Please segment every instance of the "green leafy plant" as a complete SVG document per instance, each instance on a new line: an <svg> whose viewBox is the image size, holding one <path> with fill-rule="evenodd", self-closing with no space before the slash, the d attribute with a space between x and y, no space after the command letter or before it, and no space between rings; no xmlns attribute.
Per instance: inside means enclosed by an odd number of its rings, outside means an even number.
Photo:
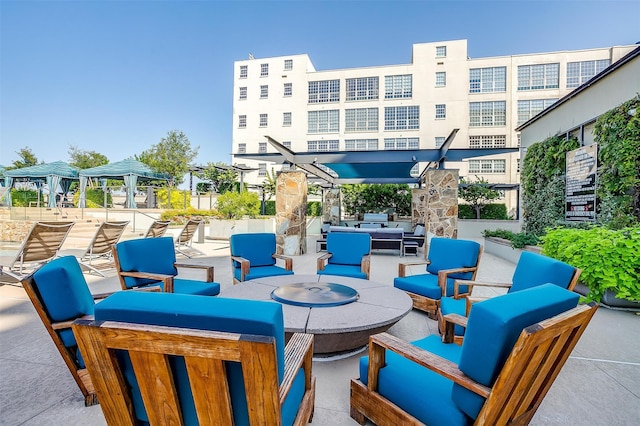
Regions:
<svg viewBox="0 0 640 426"><path fill-rule="evenodd" d="M85 190L86 208L104 208L104 202L105 202L103 189L99 188L88 188ZM73 194L73 202L75 206L78 206L79 202L80 193L78 191ZM107 194L106 201L108 206L112 206L113 201L112 196L108 191Z"/></svg>
<svg viewBox="0 0 640 426"><path fill-rule="evenodd" d="M506 220L510 219L507 214L507 209L505 204L486 204L483 208L480 213L480 219L491 220ZM463 219L476 219L476 213L472 206L467 204L458 204L458 218Z"/></svg>
<svg viewBox="0 0 640 426"><path fill-rule="evenodd" d="M534 246L538 244L540 240L536 235L530 234L525 232L515 233L511 231L502 229L497 229L495 230L484 230L481 234L485 237L494 237L504 239L510 241L513 248L523 248L528 245Z"/></svg>
<svg viewBox="0 0 640 426"><path fill-rule="evenodd" d="M411 190L407 184L347 184L341 186L342 199L346 214L351 215L355 215L359 213L385 213L392 211L401 216L409 216L411 213Z"/></svg>
<svg viewBox="0 0 640 426"><path fill-rule="evenodd" d="M215 210L198 210L194 208L190 207L186 209L179 209L165 210L161 215L161 220L169 220L175 225L184 225L189 219L194 218L200 218L204 219L205 223L209 223L211 217L216 218L220 217L220 214Z"/></svg>
<svg viewBox="0 0 640 426"><path fill-rule="evenodd" d="M551 229L542 239L543 254L565 262L583 270L579 280L590 289L587 299L591 300L600 301L607 290L612 290L618 298L636 301L640 301L640 226L631 227L620 230L613 230L597 226L587 229L573 229L561 228Z"/></svg>
<svg viewBox="0 0 640 426"><path fill-rule="evenodd" d="M161 188L157 190L157 203L159 208L178 208L182 207L185 208L190 206L191 199L191 195L190 191L184 190L178 190L174 189L170 191L171 195L171 201L169 205L169 198L168 196L170 188Z"/></svg>
<svg viewBox="0 0 640 426"><path fill-rule="evenodd" d="M14 189L11 189L12 206L16 207L28 207L30 202L38 202L38 191L33 190L19 189ZM41 197L40 200L41 204L45 204Z"/></svg>
<svg viewBox="0 0 640 426"><path fill-rule="evenodd" d="M217 200L217 210L224 219L240 219L247 216L254 218L259 214L260 205L260 201L257 193L246 191L240 192L242 193L227 192L219 196Z"/></svg>

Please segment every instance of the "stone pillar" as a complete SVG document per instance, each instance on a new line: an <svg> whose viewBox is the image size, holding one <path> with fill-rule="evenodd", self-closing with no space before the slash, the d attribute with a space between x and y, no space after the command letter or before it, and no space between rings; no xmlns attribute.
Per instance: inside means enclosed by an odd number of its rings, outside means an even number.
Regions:
<svg viewBox="0 0 640 426"><path fill-rule="evenodd" d="M284 171L278 174L276 182L276 233L277 253L290 256L305 254L307 250L306 241L306 220L307 198L307 180L305 172L295 171Z"/></svg>
<svg viewBox="0 0 640 426"><path fill-rule="evenodd" d="M438 237L457 238L458 206L458 191L459 175L458 170L428 170L425 176L425 188L428 193L425 212L426 219L425 224L426 230Z"/></svg>
<svg viewBox="0 0 640 426"><path fill-rule="evenodd" d="M428 194L428 190L423 188L416 188L412 190L412 195L411 206L412 210L411 219L411 229L413 230L418 223L426 224L426 217Z"/></svg>
<svg viewBox="0 0 640 426"><path fill-rule="evenodd" d="M327 189L323 191L322 218L323 222L329 222L333 225L337 226L340 225L340 189L333 188L331 189Z"/></svg>

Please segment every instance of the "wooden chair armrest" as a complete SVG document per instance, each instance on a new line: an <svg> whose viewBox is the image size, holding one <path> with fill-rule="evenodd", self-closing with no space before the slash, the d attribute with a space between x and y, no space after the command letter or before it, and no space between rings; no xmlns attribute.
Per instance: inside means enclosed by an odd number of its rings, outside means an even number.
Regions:
<svg viewBox="0 0 640 426"><path fill-rule="evenodd" d="M101 293L92 294L94 301L98 301L106 298L117 292L122 291L134 291L157 292L162 292L161 286L152 285L143 287L130 289L128 290L120 290L111 292Z"/></svg>
<svg viewBox="0 0 640 426"><path fill-rule="evenodd" d="M199 269L205 271L206 276L205 277L205 282L214 282L214 266L183 263L179 263L177 262L173 264L177 269L182 268Z"/></svg>
<svg viewBox="0 0 640 426"><path fill-rule="evenodd" d="M361 272L365 273L366 275L366 279L370 279L370 270L371 254L363 256L361 263Z"/></svg>
<svg viewBox="0 0 640 426"><path fill-rule="evenodd" d="M130 277L137 278L150 279L159 281L163 281L164 291L169 293L173 293L173 281L174 277L172 275L160 274L155 274L143 272L138 272L130 271L132 272L122 271L118 271L119 275L123 277Z"/></svg>
<svg viewBox="0 0 640 426"><path fill-rule="evenodd" d="M65 321L51 323L51 326L53 330L62 330L71 328L74 321L79 320L92 320L95 318L91 315L86 315L84 316Z"/></svg>
<svg viewBox="0 0 640 426"><path fill-rule="evenodd" d="M440 287L442 292L442 296L445 297L446 295L446 284L448 275L455 273L469 272L473 272L477 270L476 266L472 267L457 268L442 270L438 271L438 283Z"/></svg>
<svg viewBox="0 0 640 426"><path fill-rule="evenodd" d="M239 256L231 256L231 258L232 262L236 262L240 263L241 271L241 277L240 281L244 281L245 280L245 276L249 273L250 267L250 261L247 259L243 258Z"/></svg>
<svg viewBox="0 0 640 426"><path fill-rule="evenodd" d="M280 403L283 404L290 390L294 380L300 368L304 368L305 380L305 389L310 389L312 380L313 334L293 333L286 345L285 350L285 368L284 377L279 390Z"/></svg>
<svg viewBox="0 0 640 426"><path fill-rule="evenodd" d="M492 283L476 281L466 280L456 280L462 285L474 286L493 287L505 288L509 288L513 285L510 283Z"/></svg>
<svg viewBox="0 0 640 426"><path fill-rule="evenodd" d="M399 263L398 266L398 276L401 277L406 277L407 267L411 266L422 265L426 265L430 264L430 260L425 260L421 261L409 262Z"/></svg>
<svg viewBox="0 0 640 426"><path fill-rule="evenodd" d="M284 260L285 264L285 269L289 271L293 270L293 259L290 257L284 255L278 254L274 254L271 256L275 259L277 259Z"/></svg>
<svg viewBox="0 0 640 426"><path fill-rule="evenodd" d="M385 349L391 350L401 356L444 377L449 379L471 391L485 398L490 394L491 389L483 385L472 380L459 370L456 364L450 361L413 345L387 333L382 333L370 337L369 354L368 387L371 390L377 390L378 384L378 375L379 371L385 364Z"/></svg>
<svg viewBox="0 0 640 426"><path fill-rule="evenodd" d="M332 257L332 253L327 252L319 257L318 256L317 263L317 271L325 270L324 269L324 267L327 260Z"/></svg>
<svg viewBox="0 0 640 426"><path fill-rule="evenodd" d="M442 317L444 324L444 332L442 337L443 343L453 343L455 335L454 331L456 325L466 328L467 326L468 318L459 314L451 313L452 314L447 314Z"/></svg>

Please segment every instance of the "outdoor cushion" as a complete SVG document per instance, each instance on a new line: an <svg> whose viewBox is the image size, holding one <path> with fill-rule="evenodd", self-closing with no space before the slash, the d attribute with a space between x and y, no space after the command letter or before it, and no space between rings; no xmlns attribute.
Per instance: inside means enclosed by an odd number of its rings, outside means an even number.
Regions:
<svg viewBox="0 0 640 426"><path fill-rule="evenodd" d="M250 267L261 266L266 266L275 265L276 259L272 256L276 251L276 243L275 234L271 233L251 233L249 234L235 234L231 235L230 239L231 255L241 257L250 261Z"/></svg>
<svg viewBox="0 0 640 426"><path fill-rule="evenodd" d="M318 275L335 275L356 278L363 279L367 279L366 273L362 272L360 265L353 266L351 265L326 264L323 270L316 271Z"/></svg>
<svg viewBox="0 0 640 426"><path fill-rule="evenodd" d="M120 292L109 297L97 305L95 313L96 320L107 320L143 324L180 327L185 328L271 336L275 338L276 344L279 382L282 382L284 371L284 349L285 345L282 306L276 302L204 297L186 294L141 292ZM234 418L236 424L248 424L248 414L240 365L236 363L227 363L227 375L230 385ZM186 374L183 359L174 356L172 361L176 377L180 402L186 424L198 424L195 415L193 397ZM283 414L284 424L292 424L304 393L304 374L302 368L295 377L293 387L283 406ZM124 372L132 389L132 395L137 418L144 422L148 421L142 402L137 383L129 367ZM128 363L128 357L121 357L121 362Z"/></svg>
<svg viewBox="0 0 640 426"><path fill-rule="evenodd" d="M121 270L125 272L134 272L141 271L145 272L175 276L178 272L174 265L176 261L174 243L173 237L161 237L159 238L149 238L129 240L122 242L117 245L118 255ZM157 283L158 280L128 277L124 277L125 285L129 288Z"/></svg>
<svg viewBox="0 0 640 426"><path fill-rule="evenodd" d="M249 273L245 276L245 280L249 280L273 276L288 275L293 275L294 271L290 271L278 266L272 265L274 266L263 266L255 268L251 267ZM241 277L241 272L240 268L235 268L234 275L239 281Z"/></svg>
<svg viewBox="0 0 640 426"><path fill-rule="evenodd" d="M474 241L434 237L430 241L428 258L430 261L426 268L429 273L436 274L441 270L477 266L480 249L480 244ZM464 272L462 273L455 273L448 276L449 278L460 279L471 279L474 272Z"/></svg>
<svg viewBox="0 0 640 426"><path fill-rule="evenodd" d="M442 295L442 291L438 284L438 278L437 274L418 274L405 277L398 277L394 278L394 287L406 291L428 297L428 298L436 300L441 299ZM453 295L454 287L454 280L448 277L447 282L446 295ZM460 291L464 292L467 290L467 286L460 286Z"/></svg>
<svg viewBox="0 0 640 426"><path fill-rule="evenodd" d="M551 283L567 288L573 277L575 271L574 267L563 262L543 255L527 251L523 251L516 266L512 280L512 286L508 292L518 291L545 283Z"/></svg>
<svg viewBox="0 0 640 426"><path fill-rule="evenodd" d="M369 233L353 233L331 232L327 235L327 249L332 255L328 260L328 264L351 265L360 265L362 261L363 256L370 254L371 246L371 238Z"/></svg>

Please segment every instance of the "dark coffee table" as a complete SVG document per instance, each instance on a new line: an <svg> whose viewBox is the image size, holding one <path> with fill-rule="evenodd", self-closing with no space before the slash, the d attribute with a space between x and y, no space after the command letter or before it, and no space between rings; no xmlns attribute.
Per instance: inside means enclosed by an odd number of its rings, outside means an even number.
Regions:
<svg viewBox="0 0 640 426"><path fill-rule="evenodd" d="M354 351L368 345L368 336L385 331L410 312L412 308L412 301L406 293L391 286L368 280L326 275L292 275L265 278L242 282L221 292L220 297L239 298L257 300L274 300L272 293L280 287L292 284L332 283L346 286L355 290L359 296L352 302L338 305L310 306L302 306L293 302L280 302L283 307L285 332L289 335L295 332L314 334L314 355L331 355Z"/></svg>

